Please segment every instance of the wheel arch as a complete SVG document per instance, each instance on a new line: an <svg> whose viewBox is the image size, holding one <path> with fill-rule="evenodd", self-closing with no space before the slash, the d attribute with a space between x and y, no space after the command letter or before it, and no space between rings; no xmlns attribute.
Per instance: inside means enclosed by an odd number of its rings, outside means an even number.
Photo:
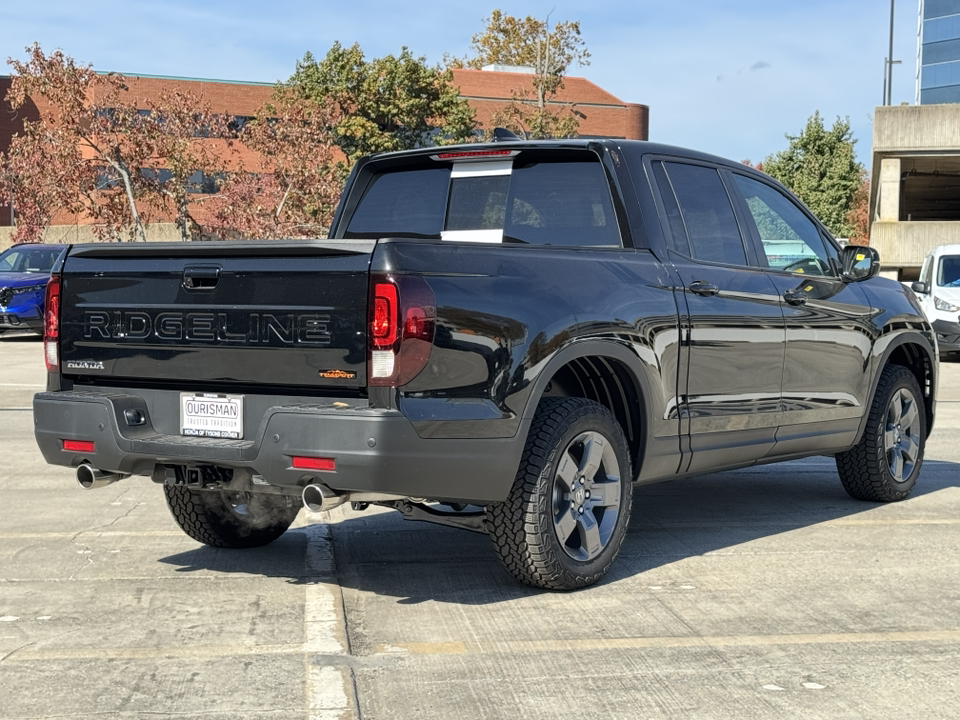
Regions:
<svg viewBox="0 0 960 720"><path fill-rule="evenodd" d="M558 351L539 375L527 402L523 415L526 426L533 417L543 397L583 397L597 402L610 410L621 426L628 443L633 471L636 477L648 443L651 427L650 419L651 385L650 372L636 354L622 344L606 341L579 341L571 344Z"/></svg>
<svg viewBox="0 0 960 720"><path fill-rule="evenodd" d="M876 393L883 369L891 364L904 366L913 373L923 393L927 438L932 431L934 422L937 384L937 371L936 352L927 338L918 334L911 333L898 336L889 343L875 366L869 398L872 399ZM857 442L862 438L867 422L869 413L864 413L857 436Z"/></svg>

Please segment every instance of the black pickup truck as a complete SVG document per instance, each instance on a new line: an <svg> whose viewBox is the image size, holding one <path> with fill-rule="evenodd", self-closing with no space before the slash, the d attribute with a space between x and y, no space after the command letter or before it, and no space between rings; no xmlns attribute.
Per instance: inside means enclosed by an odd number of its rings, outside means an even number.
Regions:
<svg viewBox="0 0 960 720"><path fill-rule="evenodd" d="M902 500L916 484L934 415L938 365L935 336L909 289L880 276L875 250L840 246L809 211L772 178L739 164L680 148L632 141L575 140L458 146L372 156L355 165L327 240L259 243L117 244L74 246L55 269L46 300L45 352L49 387L34 399L36 438L48 463L76 467L79 484L95 488L137 473L160 483L179 527L201 543L236 548L266 544L285 532L301 508L391 506L409 517L488 533L505 567L521 582L555 590L594 584L611 567L626 533L634 484L816 455L834 455L842 484L855 499Z"/></svg>

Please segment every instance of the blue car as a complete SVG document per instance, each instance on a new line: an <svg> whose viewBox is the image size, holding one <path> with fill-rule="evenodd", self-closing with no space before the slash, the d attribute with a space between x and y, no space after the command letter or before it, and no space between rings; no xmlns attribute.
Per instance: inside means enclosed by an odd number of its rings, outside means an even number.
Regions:
<svg viewBox="0 0 960 720"><path fill-rule="evenodd" d="M0 254L0 333L11 330L27 330L43 335L43 314L46 285L54 265L67 249L68 245L23 244L12 247Z"/></svg>

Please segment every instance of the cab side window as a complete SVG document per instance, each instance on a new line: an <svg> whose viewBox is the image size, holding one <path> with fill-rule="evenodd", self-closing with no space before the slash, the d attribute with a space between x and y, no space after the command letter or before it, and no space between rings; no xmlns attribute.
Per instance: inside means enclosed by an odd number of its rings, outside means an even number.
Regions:
<svg viewBox="0 0 960 720"><path fill-rule="evenodd" d="M671 226L674 236L674 245L677 249L684 248L689 241L689 252L695 259L711 262L736 265L748 265L747 259L738 223L721 177L715 168L666 161L663 165L671 187L661 187L662 195L674 194L687 236L682 241L676 237L679 224L671 221Z"/></svg>
<svg viewBox="0 0 960 720"><path fill-rule="evenodd" d="M761 241L769 266L773 269L796 273L824 276L833 274L826 245L817 227L795 203L773 187L754 179L734 173L735 182L743 195Z"/></svg>

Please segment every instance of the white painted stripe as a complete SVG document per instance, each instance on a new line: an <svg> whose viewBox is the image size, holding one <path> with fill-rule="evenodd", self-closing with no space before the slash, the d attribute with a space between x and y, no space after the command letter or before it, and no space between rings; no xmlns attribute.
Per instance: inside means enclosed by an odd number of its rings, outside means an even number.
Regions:
<svg viewBox="0 0 960 720"><path fill-rule="evenodd" d="M305 561L304 653L345 654L345 649L339 605L341 600L339 587L329 582L334 573L334 561L329 526L321 523L313 523L304 527L307 540Z"/></svg>
<svg viewBox="0 0 960 720"><path fill-rule="evenodd" d="M183 533L179 530L163 531L112 531L83 530L68 532L0 532L0 540L7 539L47 539L72 538L82 535L86 538L159 537L182 537Z"/></svg>
<svg viewBox="0 0 960 720"><path fill-rule="evenodd" d="M321 523L312 523L303 527L307 541L304 572L305 581L304 630L303 650L305 662L306 695L307 713L310 720L344 720L355 717L353 706L353 684L350 670L346 663L341 666L318 665L316 655L346 655L346 636L342 608L342 598L339 586L331 582L335 570L331 536L328 525Z"/></svg>
<svg viewBox="0 0 960 720"><path fill-rule="evenodd" d="M561 639L529 640L508 640L487 644L475 642L417 643L394 643L375 647L378 654L441 655L466 654L502 654L508 656L530 653L551 652L572 653L585 651L684 648L755 647L817 645L847 645L905 643L925 643L954 644L960 641L960 629L945 630L873 632L720 636L677 636L598 638L593 637Z"/></svg>
<svg viewBox="0 0 960 720"><path fill-rule="evenodd" d="M307 687L308 715L311 720L345 720L352 717L351 706L346 684L349 680L343 676L348 672L345 668L339 668L327 666L323 667L310 663L307 672Z"/></svg>
<svg viewBox="0 0 960 720"><path fill-rule="evenodd" d="M40 384L32 383L28 384L16 383L0 383L0 387L13 387L36 388L43 389L46 387L45 384Z"/></svg>

